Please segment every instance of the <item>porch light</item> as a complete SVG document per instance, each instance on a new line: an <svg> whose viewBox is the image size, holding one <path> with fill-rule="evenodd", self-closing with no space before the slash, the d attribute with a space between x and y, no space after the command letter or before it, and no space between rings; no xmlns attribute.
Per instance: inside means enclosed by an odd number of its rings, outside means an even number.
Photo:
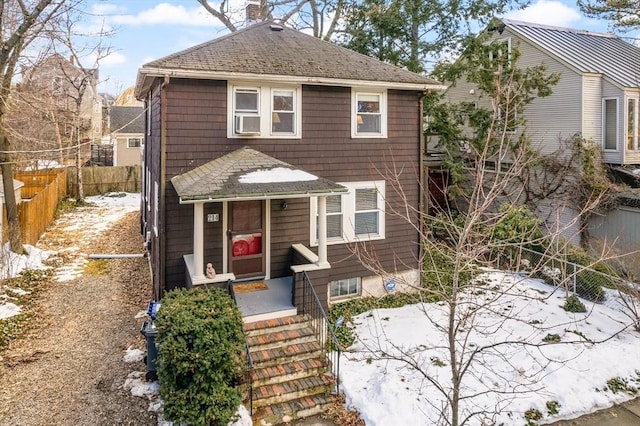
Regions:
<svg viewBox="0 0 640 426"><path fill-rule="evenodd" d="M285 201L287 200L283 201L282 201L281 205L281 209L284 210L286 210L288 206L287 202Z"/></svg>

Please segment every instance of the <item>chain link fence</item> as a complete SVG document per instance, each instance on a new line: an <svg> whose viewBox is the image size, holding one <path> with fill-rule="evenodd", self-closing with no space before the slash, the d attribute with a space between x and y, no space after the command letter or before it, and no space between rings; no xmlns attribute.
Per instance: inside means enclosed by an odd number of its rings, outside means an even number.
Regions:
<svg viewBox="0 0 640 426"><path fill-rule="evenodd" d="M606 289L618 289L635 286L635 285L608 273L597 270L592 266L603 267L598 263L586 266L561 258L562 254L555 253L551 255L522 247L514 246L505 249L495 260L497 268L525 274L532 278L538 278L555 287L562 287L567 291L594 302L603 302L606 297Z"/></svg>

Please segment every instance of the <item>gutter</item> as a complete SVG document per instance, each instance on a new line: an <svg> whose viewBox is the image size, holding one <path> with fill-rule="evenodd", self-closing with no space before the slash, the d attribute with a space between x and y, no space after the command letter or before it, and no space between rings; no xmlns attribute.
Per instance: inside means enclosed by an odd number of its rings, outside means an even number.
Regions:
<svg viewBox="0 0 640 426"><path fill-rule="evenodd" d="M338 86L367 87L388 88L392 89L425 91L430 90L446 90L447 86L434 80L433 83L419 83L384 81L372 81L306 76L239 73L224 71L182 70L144 67L139 70L135 93L137 97L148 90L151 85L150 79L161 77L210 80L224 80L267 81L291 84L304 84Z"/></svg>

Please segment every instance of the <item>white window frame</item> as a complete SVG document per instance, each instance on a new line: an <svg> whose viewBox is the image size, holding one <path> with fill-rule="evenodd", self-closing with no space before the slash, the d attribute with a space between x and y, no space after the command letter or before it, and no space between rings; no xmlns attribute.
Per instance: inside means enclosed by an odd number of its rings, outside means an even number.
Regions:
<svg viewBox="0 0 640 426"><path fill-rule="evenodd" d="M373 91L370 89L352 89L351 103L352 107L351 122L351 134L352 138L387 138L387 91ZM369 95L378 96L380 100L379 102L380 108L380 132L358 132L358 118L359 114L357 110L358 102L358 95L363 95L367 96Z"/></svg>
<svg viewBox="0 0 640 426"><path fill-rule="evenodd" d="M328 288L329 292L329 298L331 301L344 300L351 298L360 297L362 294L362 277L351 277L353 278L342 279L331 281L330 280ZM342 283L346 283L348 288L354 283L356 287L356 292L354 293L341 294L336 296L332 296L332 290L333 286L338 285L338 286Z"/></svg>
<svg viewBox="0 0 640 426"><path fill-rule="evenodd" d="M636 151L640 150L640 123L639 125L640 114L638 110L640 107L640 99L635 97L627 97L625 104L625 149L628 151ZM633 102L634 107L633 122L634 125L632 131L632 146L630 149L628 145L629 137L629 125L630 127L629 118L629 102Z"/></svg>
<svg viewBox="0 0 640 426"><path fill-rule="evenodd" d="M327 245L343 244L354 242L381 240L385 239L385 180L378 181L346 182L340 182L340 184L348 188L348 193L342 194L342 231L343 235L340 237L327 238ZM360 235L355 235L356 193L356 189L377 189L378 232L374 234ZM310 244L313 248L318 245L317 232L317 216L318 212L317 203L317 197L310 198Z"/></svg>
<svg viewBox="0 0 640 426"><path fill-rule="evenodd" d="M507 46L507 60L510 65L511 61L512 44L511 37L500 37L492 40L487 44L495 46L497 45L504 44L508 45ZM489 58L492 62L495 58L494 53L496 53L492 50L490 50L489 54ZM497 52L499 56L504 55L502 54L506 53L499 49Z"/></svg>
<svg viewBox="0 0 640 426"><path fill-rule="evenodd" d="M141 137L127 137L127 148L141 148L143 145L143 138ZM140 143L136 146L131 146L131 141L134 140L138 140L139 142Z"/></svg>
<svg viewBox="0 0 640 426"><path fill-rule="evenodd" d="M227 89L227 138L240 138L244 139L248 138L299 139L302 137L302 111L301 106L302 90L300 85L289 86L283 85L264 86L238 83L229 83ZM235 104L235 93L239 90L256 90L258 94L258 110L257 114L260 118L260 128L259 132L248 134L235 133L235 117L236 113ZM273 113L273 94L277 91L289 91L293 93L293 97L294 129L293 133L273 132L272 128L274 116Z"/></svg>
<svg viewBox="0 0 640 426"><path fill-rule="evenodd" d="M618 152L620 144L619 138L620 111L620 99L617 97L606 97L602 99L602 123L601 146L603 151L610 152ZM615 138L616 146L614 149L610 148L606 148L606 101L610 100L615 100L616 107L615 130Z"/></svg>
<svg viewBox="0 0 640 426"><path fill-rule="evenodd" d="M159 185L157 181L155 181L154 184L154 227L153 225L155 237L158 237L159 233L158 221L159 217Z"/></svg>

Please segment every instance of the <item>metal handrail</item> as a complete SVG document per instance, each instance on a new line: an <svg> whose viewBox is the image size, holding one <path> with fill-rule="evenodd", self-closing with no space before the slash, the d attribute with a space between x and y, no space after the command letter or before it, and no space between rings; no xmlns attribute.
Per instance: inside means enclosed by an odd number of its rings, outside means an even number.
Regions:
<svg viewBox="0 0 640 426"><path fill-rule="evenodd" d="M245 382L248 386L249 400L249 408L248 410L250 415L253 415L253 386L252 379L253 361L250 353L250 349L245 334L245 347L246 359L245 378ZM230 296L236 306L237 306L237 301L235 292L232 280L227 280L227 289Z"/></svg>
<svg viewBox="0 0 640 426"><path fill-rule="evenodd" d="M340 382L339 374L340 372L340 357L342 350L334 331L333 326L329 321L327 316L311 283L310 279L305 271L302 278L302 313L308 317L313 327L316 336L321 344L323 353L329 360L332 374L335 378L336 384L336 393L340 392L339 386ZM328 345L330 343L333 350L329 350Z"/></svg>

